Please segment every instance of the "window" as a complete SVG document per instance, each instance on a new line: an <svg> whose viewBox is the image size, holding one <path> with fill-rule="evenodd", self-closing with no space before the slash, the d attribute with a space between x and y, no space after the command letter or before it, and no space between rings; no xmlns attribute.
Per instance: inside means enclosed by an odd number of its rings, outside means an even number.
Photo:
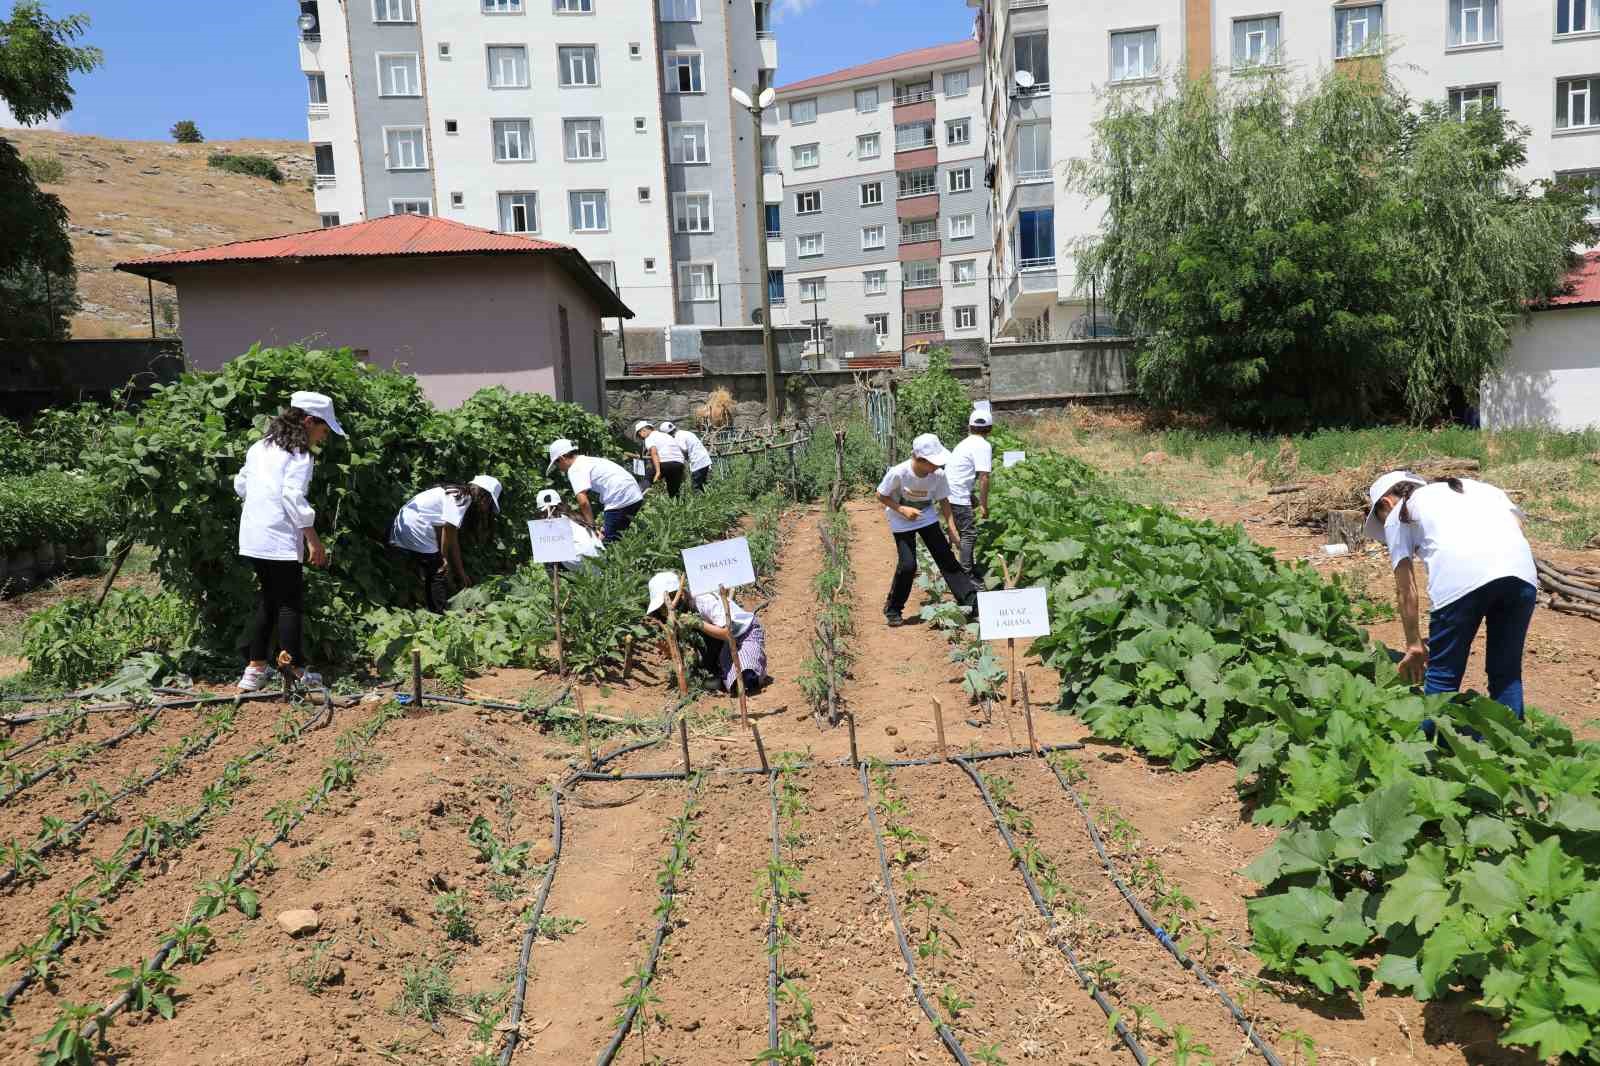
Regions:
<svg viewBox="0 0 1600 1066"><path fill-rule="evenodd" d="M1018 181L1022 182L1048 180L1051 174L1051 126L1048 121L1018 125L1014 148L1014 167Z"/></svg>
<svg viewBox="0 0 1600 1066"><path fill-rule="evenodd" d="M1555 179L1560 183L1574 185L1584 189L1589 205L1586 217L1592 220L1600 220L1600 169L1587 170L1558 173Z"/></svg>
<svg viewBox="0 0 1600 1066"><path fill-rule="evenodd" d="M857 157L861 160L877 159L881 154L880 137L878 133L862 134L857 137Z"/></svg>
<svg viewBox="0 0 1600 1066"><path fill-rule="evenodd" d="M431 215L431 201L427 199L390 199L390 214L411 214L425 216Z"/></svg>
<svg viewBox="0 0 1600 1066"><path fill-rule="evenodd" d="M827 298L826 287L826 278L801 278L800 283L800 297L803 302L810 303L820 302Z"/></svg>
<svg viewBox="0 0 1600 1066"><path fill-rule="evenodd" d="M964 96L968 93L970 85L970 76L967 70L947 72L943 76L943 82L944 92L947 97L957 97Z"/></svg>
<svg viewBox="0 0 1600 1066"><path fill-rule="evenodd" d="M1055 251L1053 233L1053 208L1019 210L1017 228L1017 255L1020 269L1053 266L1055 262Z"/></svg>
<svg viewBox="0 0 1600 1066"><path fill-rule="evenodd" d="M821 212L821 195L820 190L809 190L795 193L795 212L802 215Z"/></svg>
<svg viewBox="0 0 1600 1066"><path fill-rule="evenodd" d="M315 173L319 177L332 178L336 175L333 149L332 144L313 144Z"/></svg>
<svg viewBox="0 0 1600 1066"><path fill-rule="evenodd" d="M630 59L638 60L642 58L642 45L638 42L630 42L628 46L629 55Z"/></svg>
<svg viewBox="0 0 1600 1066"><path fill-rule="evenodd" d="M1600 0L1556 0L1557 17L1556 22L1556 34L1573 34L1600 31Z"/></svg>
<svg viewBox="0 0 1600 1066"><path fill-rule="evenodd" d="M590 266L606 285L615 292L617 287L614 261L591 261Z"/></svg>
<svg viewBox="0 0 1600 1066"><path fill-rule="evenodd" d="M503 232L514 233L538 233L539 227L537 192L505 192L498 195L499 207L500 227Z"/></svg>
<svg viewBox="0 0 1600 1066"><path fill-rule="evenodd" d="M657 260L653 257L644 257L642 261L643 269L646 273L655 273Z"/></svg>
<svg viewBox="0 0 1600 1066"><path fill-rule="evenodd" d="M563 119L563 135L565 158L570 161L596 161L605 159L605 150L602 119L597 118Z"/></svg>
<svg viewBox="0 0 1600 1066"><path fill-rule="evenodd" d="M1111 33L1111 81L1116 82L1153 78L1157 75L1158 57L1156 29Z"/></svg>
<svg viewBox="0 0 1600 1066"><path fill-rule="evenodd" d="M949 216L949 238L954 239L962 239L975 237L975 215L971 213Z"/></svg>
<svg viewBox="0 0 1600 1066"><path fill-rule="evenodd" d="M889 316L883 312L865 315L867 324L872 327L876 336L880 338L886 338L889 334Z"/></svg>
<svg viewBox="0 0 1600 1066"><path fill-rule="evenodd" d="M652 198L651 188L648 186L640 186L636 188L636 195L638 203L650 203Z"/></svg>
<svg viewBox="0 0 1600 1066"><path fill-rule="evenodd" d="M559 73L559 85L566 87L577 87L594 86L599 85L596 48L592 46L559 46L558 51Z"/></svg>
<svg viewBox="0 0 1600 1066"><path fill-rule="evenodd" d="M482 10L484 14L519 14L523 12L522 0L482 0ZM557 0L557 11L562 7L561 0Z"/></svg>
<svg viewBox="0 0 1600 1066"><path fill-rule="evenodd" d="M714 263L680 263L679 268L679 284L683 300L687 302L716 302L718 298Z"/></svg>
<svg viewBox="0 0 1600 1066"><path fill-rule="evenodd" d="M796 169L805 169L817 167L820 162L820 152L818 143L803 144L792 147L793 164Z"/></svg>
<svg viewBox="0 0 1600 1066"><path fill-rule="evenodd" d="M1449 109L1452 115L1458 119L1465 119L1470 111L1496 107L1497 85L1486 85L1450 90L1448 96Z"/></svg>
<svg viewBox="0 0 1600 1066"><path fill-rule="evenodd" d="M525 46L488 46L489 84L491 88L527 88L529 84L527 54Z"/></svg>
<svg viewBox="0 0 1600 1066"><path fill-rule="evenodd" d="M903 104L926 100L933 97L933 84L931 80L914 83L897 84L895 90L895 104Z"/></svg>
<svg viewBox="0 0 1600 1066"><path fill-rule="evenodd" d="M971 128L970 119L963 118L946 122L946 144L952 146L969 144L971 139Z"/></svg>
<svg viewBox="0 0 1600 1066"><path fill-rule="evenodd" d="M387 170L421 170L427 167L424 133L422 127L385 128L385 157Z"/></svg>
<svg viewBox="0 0 1600 1066"><path fill-rule="evenodd" d="M634 129L636 133L643 133L647 132L647 122L645 117L635 117L634 122Z"/></svg>
<svg viewBox="0 0 1600 1066"><path fill-rule="evenodd" d="M320 228L330 228L340 226L340 215L337 213L323 213L319 215Z"/></svg>
<svg viewBox="0 0 1600 1066"><path fill-rule="evenodd" d="M458 191L450 193L451 208L464 208L464 193Z"/></svg>
<svg viewBox="0 0 1600 1066"><path fill-rule="evenodd" d="M785 290L784 271L768 269L768 300L774 305L781 305L785 303Z"/></svg>
<svg viewBox="0 0 1600 1066"><path fill-rule="evenodd" d="M972 171L969 166L947 171L947 183L948 191L952 193L966 192L972 190Z"/></svg>
<svg viewBox="0 0 1600 1066"><path fill-rule="evenodd" d="M912 150L934 146L934 123L930 121L904 124L900 124L895 127L896 151Z"/></svg>
<svg viewBox="0 0 1600 1066"><path fill-rule="evenodd" d="M953 261L951 265L952 271L952 285L970 285L976 282L976 260L968 259Z"/></svg>
<svg viewBox="0 0 1600 1066"><path fill-rule="evenodd" d="M1448 42L1451 47L1459 47L1497 43L1499 39L1499 0L1449 0L1449 33Z"/></svg>
<svg viewBox="0 0 1600 1066"><path fill-rule="evenodd" d="M609 230L608 203L608 192L601 190L569 192L570 229L579 232L595 232Z"/></svg>
<svg viewBox="0 0 1600 1066"><path fill-rule="evenodd" d="M885 294L887 290L887 270L869 270L863 273L863 293L868 296Z"/></svg>
<svg viewBox="0 0 1600 1066"><path fill-rule="evenodd" d="M494 157L497 162L532 162L534 158L530 119L498 119L492 121L494 145Z"/></svg>
<svg viewBox="0 0 1600 1066"><path fill-rule="evenodd" d="M877 86L867 88L857 89L854 94L855 108L858 113L868 113L877 112L879 105L879 92Z"/></svg>
<svg viewBox="0 0 1600 1066"><path fill-rule="evenodd" d="M555 14L593 14L593 0L555 0L554 9Z"/></svg>
<svg viewBox="0 0 1600 1066"><path fill-rule="evenodd" d="M438 42L438 56L440 60L447 60L451 59L451 45L447 42Z"/></svg>
<svg viewBox="0 0 1600 1066"><path fill-rule="evenodd" d="M710 192L697 192L693 193L674 193L675 230L679 233L713 233L712 198Z"/></svg>
<svg viewBox="0 0 1600 1066"><path fill-rule="evenodd" d="M708 129L706 123L670 123L668 127L670 162L676 164L704 164L709 162L708 145Z"/></svg>
<svg viewBox="0 0 1600 1066"><path fill-rule="evenodd" d="M814 123L817 118L817 100L812 98L790 102L789 111L790 122L796 125Z"/></svg>
<svg viewBox="0 0 1600 1066"><path fill-rule="evenodd" d="M328 103L326 91L326 84L325 75L321 73L312 73L307 75L308 100L310 105L326 107Z"/></svg>
<svg viewBox="0 0 1600 1066"><path fill-rule="evenodd" d="M954 330L968 330L976 328L976 305L958 306L953 308L953 320L952 325Z"/></svg>
<svg viewBox="0 0 1600 1066"><path fill-rule="evenodd" d="M1557 103L1556 129L1575 129L1600 127L1600 77L1562 80L1557 82L1556 89Z"/></svg>
<svg viewBox="0 0 1600 1066"><path fill-rule="evenodd" d="M816 257L824 254L824 238L822 233L810 233L797 236L797 257L802 258Z"/></svg>
<svg viewBox="0 0 1600 1066"><path fill-rule="evenodd" d="M420 84L418 58L417 54L390 54L380 53L377 58L379 77L379 96L402 97L420 95Z"/></svg>
<svg viewBox="0 0 1600 1066"><path fill-rule="evenodd" d="M1236 19L1233 23L1233 68L1238 69L1259 66L1271 66L1280 64L1279 42L1280 38L1280 16L1274 15L1248 19Z"/></svg>
<svg viewBox="0 0 1600 1066"><path fill-rule="evenodd" d="M1044 33L1016 35L1013 48L1014 70L1025 71L1031 75L1034 83L1029 91L1036 91L1048 85L1050 80L1048 54L1048 34Z"/></svg>
<svg viewBox="0 0 1600 1066"><path fill-rule="evenodd" d="M900 231L900 242L904 244L925 242L938 240L939 234L939 225L937 217L928 219L902 220Z"/></svg>
<svg viewBox="0 0 1600 1066"><path fill-rule="evenodd" d="M939 332L941 325L941 312L939 308L910 311L907 316L905 329L908 334Z"/></svg>
<svg viewBox="0 0 1600 1066"><path fill-rule="evenodd" d="M878 181L860 184L860 206L866 206L882 205L883 201L882 183Z"/></svg>
<svg viewBox="0 0 1600 1066"><path fill-rule="evenodd" d="M780 173L778 158L778 139L774 136L763 136L761 148L761 165L764 173Z"/></svg>
<svg viewBox="0 0 1600 1066"><path fill-rule="evenodd" d="M885 232L886 228L882 223L863 227L861 231L861 249L866 250L884 249L886 240Z"/></svg>
<svg viewBox="0 0 1600 1066"><path fill-rule="evenodd" d="M448 135L457 135L459 131L458 121L453 119L446 119L444 122L444 132Z"/></svg>
<svg viewBox="0 0 1600 1066"><path fill-rule="evenodd" d="M781 235L781 204L769 203L764 205L766 236L771 237Z"/></svg>
<svg viewBox="0 0 1600 1066"><path fill-rule="evenodd" d="M666 58L667 92L672 93L686 94L704 92L703 73L703 55L697 52L668 52Z"/></svg>
<svg viewBox="0 0 1600 1066"><path fill-rule="evenodd" d="M931 194L937 191L937 168L930 167L916 170L900 172L898 176L898 194L901 198Z"/></svg>
<svg viewBox="0 0 1600 1066"><path fill-rule="evenodd" d="M1376 47L1382 32L1382 4L1374 4L1356 7L1335 8L1335 58L1344 58L1361 55Z"/></svg>
<svg viewBox="0 0 1600 1066"><path fill-rule="evenodd" d="M415 22L414 0L373 0L374 22Z"/></svg>
<svg viewBox="0 0 1600 1066"><path fill-rule="evenodd" d="M821 352L826 350L831 346L832 336L831 329L827 319L802 320L801 324L808 327L810 331L809 348L811 352Z"/></svg>
<svg viewBox="0 0 1600 1066"><path fill-rule="evenodd" d="M697 22L701 19L699 0L660 0L660 16L663 21L674 22Z"/></svg>

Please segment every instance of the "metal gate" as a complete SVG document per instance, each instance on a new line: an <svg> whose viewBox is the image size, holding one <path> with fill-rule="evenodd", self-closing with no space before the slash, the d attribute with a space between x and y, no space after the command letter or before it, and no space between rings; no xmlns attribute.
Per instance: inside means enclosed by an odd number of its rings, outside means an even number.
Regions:
<svg viewBox="0 0 1600 1066"><path fill-rule="evenodd" d="M895 397L891 389L862 386L864 414L868 426L883 452L886 466L894 464Z"/></svg>

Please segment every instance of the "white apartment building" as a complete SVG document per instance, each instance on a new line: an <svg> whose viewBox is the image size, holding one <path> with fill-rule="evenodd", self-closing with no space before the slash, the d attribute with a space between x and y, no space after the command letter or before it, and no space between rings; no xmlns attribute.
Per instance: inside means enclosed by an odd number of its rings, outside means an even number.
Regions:
<svg viewBox="0 0 1600 1066"><path fill-rule="evenodd" d="M779 87L777 113L767 125L762 154L767 175L767 229L770 281L775 323L811 325L815 344L822 347L833 324L872 325L882 352L899 352L958 340L988 341L991 311L987 294L990 251L989 199L984 184L985 117L982 105L982 55L977 43L969 41L917 50Z"/></svg>
<svg viewBox="0 0 1600 1066"><path fill-rule="evenodd" d="M1101 226L1104 206L1062 189L1063 162L1086 153L1103 91L1147 91L1175 72L1226 77L1267 65L1308 76L1338 65L1387 62L1390 74L1413 98L1441 100L1458 109L1492 102L1530 130L1523 179L1561 178L1587 182L1600 218L1600 0L1285 0L1265 7L1251 0L1122 0L1115 4L1069 4L1061 0L967 0L979 10L979 32L985 44L985 101L990 131L988 157L996 169L993 189L996 333L1006 338L1086 336L1110 327L1086 314L1090 291L1075 275L1069 248Z"/></svg>
<svg viewBox="0 0 1600 1066"><path fill-rule="evenodd" d="M428 213L490 229L529 234L576 246L635 311L642 327L749 323L760 306L760 190L755 123L729 92L769 87L777 62L776 40L768 28L768 0L299 0L300 61L307 80L309 136L316 153L315 200L322 225L331 226L399 212Z"/></svg>

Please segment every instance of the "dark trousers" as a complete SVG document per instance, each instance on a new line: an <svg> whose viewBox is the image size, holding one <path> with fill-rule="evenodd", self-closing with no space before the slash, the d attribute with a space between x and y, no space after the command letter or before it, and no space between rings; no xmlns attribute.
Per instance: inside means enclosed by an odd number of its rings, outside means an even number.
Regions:
<svg viewBox="0 0 1600 1066"><path fill-rule="evenodd" d="M602 539L608 543L612 542L627 529L643 505L642 500L626 507L604 510L602 518Z"/></svg>
<svg viewBox="0 0 1600 1066"><path fill-rule="evenodd" d="M1481 624L1486 624L1486 671L1490 698L1504 705L1521 717L1523 713L1522 659L1526 637L1536 603L1537 589L1520 578L1508 576L1491 581L1430 614L1428 638L1428 661L1423 690L1428 693L1459 692L1472 643Z"/></svg>
<svg viewBox="0 0 1600 1066"><path fill-rule="evenodd" d="M971 505L964 505L952 503L951 510L960 537L959 558L962 570L977 581L981 576L975 566L974 555L978 529L977 509Z"/></svg>
<svg viewBox="0 0 1600 1066"><path fill-rule="evenodd" d="M449 572L441 553L419 553L406 551L423 588L426 607L431 613L444 614L453 593L453 586Z"/></svg>
<svg viewBox="0 0 1600 1066"><path fill-rule="evenodd" d="M660 464L661 480L665 482L670 496L674 498L678 498L685 479L685 465L681 462L664 462Z"/></svg>
<svg viewBox="0 0 1600 1066"><path fill-rule="evenodd" d="M276 635L276 646L287 652L295 665L304 666L303 637L304 584L302 563L298 561L252 559L259 587L257 612L246 650L250 661L264 661L276 666L272 653Z"/></svg>
<svg viewBox="0 0 1600 1066"><path fill-rule="evenodd" d="M709 466L691 472L691 484L693 492L703 492L706 488L712 468Z"/></svg>
<svg viewBox="0 0 1600 1066"><path fill-rule="evenodd" d="M920 535L939 569L952 595L962 606L976 606L976 589L971 579L962 569L941 526L934 522L913 531L893 533L897 552L897 565L885 604L885 614L902 612L909 597L917 571L916 540Z"/></svg>

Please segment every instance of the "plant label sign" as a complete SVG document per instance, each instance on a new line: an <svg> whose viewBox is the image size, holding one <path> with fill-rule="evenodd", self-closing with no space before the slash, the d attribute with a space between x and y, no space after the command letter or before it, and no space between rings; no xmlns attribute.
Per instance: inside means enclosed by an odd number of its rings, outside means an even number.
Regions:
<svg viewBox="0 0 1600 1066"><path fill-rule="evenodd" d="M998 591L986 591L978 593L978 606L981 640L992 640L1046 636L1050 633L1047 593L1044 588L1033 587L1021 589Z"/></svg>
<svg viewBox="0 0 1600 1066"><path fill-rule="evenodd" d="M530 520L528 524L534 561L538 563L564 563L575 562L578 557L571 523L565 517L545 520Z"/></svg>
<svg viewBox="0 0 1600 1066"><path fill-rule="evenodd" d="M641 458L632 459L632 471L636 477L643 477L646 473L646 466L645 461Z"/></svg>
<svg viewBox="0 0 1600 1066"><path fill-rule="evenodd" d="M1009 468L1025 461L1027 454L1023 451L1005 451L1003 454L1003 468Z"/></svg>
<svg viewBox="0 0 1600 1066"><path fill-rule="evenodd" d="M709 592L714 593L723 585L731 590L739 586L754 583L755 579L747 538L740 537L685 549L682 553L691 597Z"/></svg>

